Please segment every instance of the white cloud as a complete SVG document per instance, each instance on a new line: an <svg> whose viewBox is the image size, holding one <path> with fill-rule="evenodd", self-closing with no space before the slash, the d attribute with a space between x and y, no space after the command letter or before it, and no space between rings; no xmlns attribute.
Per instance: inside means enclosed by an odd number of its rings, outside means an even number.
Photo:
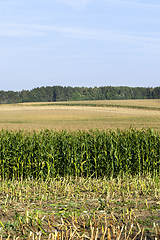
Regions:
<svg viewBox="0 0 160 240"><path fill-rule="evenodd" d="M37 28L33 26L35 25L16 24L12 24L14 23L9 24L5 24L1 23L3 24L0 23L0 36L15 37L28 37L40 35L44 34Z"/></svg>
<svg viewBox="0 0 160 240"><path fill-rule="evenodd" d="M144 44L149 45L153 45L154 44L158 46L159 45L160 47L160 34L156 33L148 32L144 32L140 33L136 32L124 32L120 31L92 30L80 28L69 27L65 27L49 25L42 25L20 24L16 24L11 23L13 24L0 24L0 36L15 37L22 37L22 38L38 36L45 36L49 34L58 34L62 37L73 38L81 39L109 41L122 42L137 44L143 45Z"/></svg>
<svg viewBox="0 0 160 240"><path fill-rule="evenodd" d="M10 5L22 5L23 4L21 0L20 2L19 0L17 1L8 1L0 2L0 5L2 6L5 5L3 6L7 5L5 6Z"/></svg>
<svg viewBox="0 0 160 240"><path fill-rule="evenodd" d="M160 8L160 5L154 4L143 3L137 2L128 1L118 0L104 0L106 1L114 3L120 3L124 4L135 5L145 7L149 7Z"/></svg>
<svg viewBox="0 0 160 240"><path fill-rule="evenodd" d="M58 0L56 1L61 2L71 6L72 7L80 9L84 9L86 7L90 0Z"/></svg>

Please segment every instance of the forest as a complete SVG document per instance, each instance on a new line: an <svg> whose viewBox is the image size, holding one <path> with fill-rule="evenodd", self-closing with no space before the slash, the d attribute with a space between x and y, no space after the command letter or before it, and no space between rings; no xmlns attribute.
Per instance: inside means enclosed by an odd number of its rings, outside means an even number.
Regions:
<svg viewBox="0 0 160 240"><path fill-rule="evenodd" d="M64 86L66 87L60 86L45 86L47 87L41 86L43 87L38 87L31 90L13 91L6 91L0 90L0 104L22 103L25 102L49 102L68 101L72 101L95 100L115 100L136 99L160 99L160 87L154 87L156 88L148 87L129 87L125 86L115 87L111 86L93 87L76 87Z"/></svg>

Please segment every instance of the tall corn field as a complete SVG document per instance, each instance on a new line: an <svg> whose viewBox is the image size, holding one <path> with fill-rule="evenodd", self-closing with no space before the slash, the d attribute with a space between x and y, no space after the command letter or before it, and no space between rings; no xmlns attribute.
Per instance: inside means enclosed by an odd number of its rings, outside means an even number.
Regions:
<svg viewBox="0 0 160 240"><path fill-rule="evenodd" d="M47 130L32 133L20 131L12 131L0 130L0 175L1 179L17 179L24 178L45 179L48 177L67 176L100 177L108 177L127 174L136 175L142 175L148 173L152 175L159 175L160 169L160 135L151 129L141 130L130 129L128 130L117 130L117 132L110 130L107 131L91 130L87 132L83 131L70 132L64 131L59 132Z"/></svg>

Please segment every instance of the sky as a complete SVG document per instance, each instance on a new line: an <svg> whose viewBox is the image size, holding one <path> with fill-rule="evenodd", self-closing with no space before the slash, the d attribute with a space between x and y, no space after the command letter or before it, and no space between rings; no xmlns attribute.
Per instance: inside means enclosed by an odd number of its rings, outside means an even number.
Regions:
<svg viewBox="0 0 160 240"><path fill-rule="evenodd" d="M30 90L37 87L58 85L61 86L81 87L119 86L142 87L155 87L160 86L160 0L0 0L0 90L6 91L11 90L15 91Z"/></svg>

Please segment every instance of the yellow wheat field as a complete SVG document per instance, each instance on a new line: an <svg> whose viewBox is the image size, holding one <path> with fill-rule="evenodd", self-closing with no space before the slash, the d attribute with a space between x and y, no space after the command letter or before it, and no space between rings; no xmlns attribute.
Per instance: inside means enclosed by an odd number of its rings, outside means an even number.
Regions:
<svg viewBox="0 0 160 240"><path fill-rule="evenodd" d="M4 105L0 105L0 129L17 130L22 129L31 131L34 130L39 131L37 130L47 129L60 130L64 129L69 130L84 130L95 129L97 128L101 130L104 129L111 129L115 130L118 128L122 129L132 127L137 129L142 128L146 128L150 127L156 130L160 130L160 110L144 109L121 108L113 107L98 107L98 103L99 104L103 103L108 104L138 106L143 106L160 108L160 100L111 100L109 101L91 101L86 103L94 103L96 102L97 106L96 107L90 106L72 106L46 105L46 103L28 103L22 104Z"/></svg>

